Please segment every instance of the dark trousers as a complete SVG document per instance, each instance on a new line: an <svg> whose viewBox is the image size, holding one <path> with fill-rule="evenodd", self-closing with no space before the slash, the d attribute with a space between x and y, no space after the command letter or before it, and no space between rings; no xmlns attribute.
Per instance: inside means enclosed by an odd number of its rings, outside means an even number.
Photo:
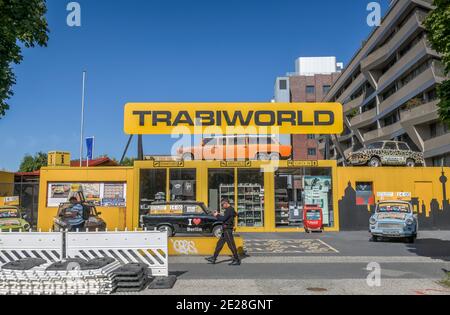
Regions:
<svg viewBox="0 0 450 315"><path fill-rule="evenodd" d="M217 245L214 256L216 260L226 243L234 255L233 256L235 260L239 260L239 256L238 253L233 234L233 230L231 229L224 229L222 235L217 244Z"/></svg>

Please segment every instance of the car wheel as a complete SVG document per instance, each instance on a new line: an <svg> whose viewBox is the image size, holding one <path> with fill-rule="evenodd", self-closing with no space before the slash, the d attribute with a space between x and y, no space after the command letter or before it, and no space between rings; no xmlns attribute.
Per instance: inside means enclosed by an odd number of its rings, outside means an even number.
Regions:
<svg viewBox="0 0 450 315"><path fill-rule="evenodd" d="M380 241L380 238L376 236L373 236L370 241L372 242L376 242L375 243Z"/></svg>
<svg viewBox="0 0 450 315"><path fill-rule="evenodd" d="M408 167L412 167L413 169L416 165L415 161L411 159L408 159L406 163L407 168Z"/></svg>
<svg viewBox="0 0 450 315"><path fill-rule="evenodd" d="M271 158L270 157L268 154L264 153L258 153L256 157L257 160L260 161L267 161Z"/></svg>
<svg viewBox="0 0 450 315"><path fill-rule="evenodd" d="M173 237L174 236L174 232L172 227L168 226L160 226L158 229L158 231L163 232L167 232L167 233L169 237Z"/></svg>
<svg viewBox="0 0 450 315"><path fill-rule="evenodd" d="M193 154L189 153L184 153L182 157L183 161L193 161L194 159L194 158Z"/></svg>
<svg viewBox="0 0 450 315"><path fill-rule="evenodd" d="M382 165L380 159L376 157L373 157L369 162L369 166L372 167L381 167Z"/></svg>
<svg viewBox="0 0 450 315"><path fill-rule="evenodd" d="M215 237L219 239L220 238L222 237L223 230L221 226L215 226L212 231L212 233Z"/></svg>
<svg viewBox="0 0 450 315"><path fill-rule="evenodd" d="M416 240L416 239L414 236L412 237L407 238L407 242L410 244L414 244Z"/></svg>
<svg viewBox="0 0 450 315"><path fill-rule="evenodd" d="M270 156L270 160L273 161L280 161L281 159L281 157L279 153L271 153Z"/></svg>

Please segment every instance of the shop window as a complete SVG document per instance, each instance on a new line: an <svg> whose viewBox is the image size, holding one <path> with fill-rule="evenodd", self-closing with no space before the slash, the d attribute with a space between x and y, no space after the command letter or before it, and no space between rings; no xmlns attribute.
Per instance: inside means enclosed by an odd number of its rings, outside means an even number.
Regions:
<svg viewBox="0 0 450 315"><path fill-rule="evenodd" d="M171 169L170 172L170 201L196 201L196 169Z"/></svg>
<svg viewBox="0 0 450 315"><path fill-rule="evenodd" d="M231 205L235 205L235 180L234 169L218 169L216 170L209 170L208 179L208 195L209 207L212 211L219 210L220 212L220 204L222 199L229 199Z"/></svg>
<svg viewBox="0 0 450 315"><path fill-rule="evenodd" d="M238 222L238 226L243 227L264 227L264 173L259 170L238 170L238 195L237 202Z"/></svg>
<svg viewBox="0 0 450 315"><path fill-rule="evenodd" d="M275 219L277 228L303 227L303 210L306 205L313 205L318 206L323 210L324 224L325 228L334 226L334 219L333 198L331 169L325 168L301 168L299 169L281 169L275 173Z"/></svg>
<svg viewBox="0 0 450 315"><path fill-rule="evenodd" d="M373 183L369 182L357 182L356 185L356 204L359 206L375 205L375 200L373 187Z"/></svg>
<svg viewBox="0 0 450 315"><path fill-rule="evenodd" d="M154 169L150 170L141 170L140 175L140 215L147 214L150 209L151 204L157 201L166 201L166 195L167 171L164 169Z"/></svg>

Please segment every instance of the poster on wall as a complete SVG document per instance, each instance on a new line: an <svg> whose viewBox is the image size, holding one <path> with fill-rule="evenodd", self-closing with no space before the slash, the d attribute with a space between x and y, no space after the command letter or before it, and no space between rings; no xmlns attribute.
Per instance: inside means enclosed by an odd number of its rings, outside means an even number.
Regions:
<svg viewBox="0 0 450 315"><path fill-rule="evenodd" d="M126 207L126 183L50 183L48 187L48 194L47 207L59 207L60 204L67 202L72 193L77 192L83 192L86 201L94 203L96 206L107 207Z"/></svg>
<svg viewBox="0 0 450 315"><path fill-rule="evenodd" d="M330 225L329 204L329 193L332 188L331 181L331 177L323 176L305 176L304 179L305 204L310 205L316 205L323 209L323 221L324 225Z"/></svg>

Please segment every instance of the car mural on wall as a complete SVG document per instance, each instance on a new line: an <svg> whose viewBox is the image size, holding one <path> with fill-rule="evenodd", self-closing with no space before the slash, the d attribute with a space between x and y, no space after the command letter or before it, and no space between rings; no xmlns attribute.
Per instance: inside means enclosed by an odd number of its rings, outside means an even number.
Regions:
<svg viewBox="0 0 450 315"><path fill-rule="evenodd" d="M180 201L173 202L156 202L150 205L149 213L141 217L141 226L150 230L156 229L160 231L167 231L169 237L175 236L177 234L211 234L218 238L220 238L222 234L222 222L220 222L206 206L205 204L200 202Z"/></svg>
<svg viewBox="0 0 450 315"><path fill-rule="evenodd" d="M21 210L19 207L11 206L6 206L4 207L0 207L0 231L8 231L17 232L21 230L26 231L30 229L31 225L23 218Z"/></svg>
<svg viewBox="0 0 450 315"><path fill-rule="evenodd" d="M351 154L348 158L349 163L354 166L368 166L372 167L391 166L405 166L410 167L423 166L425 165L424 156L421 152L413 152L407 143L391 141L384 141L371 144L365 148Z"/></svg>

